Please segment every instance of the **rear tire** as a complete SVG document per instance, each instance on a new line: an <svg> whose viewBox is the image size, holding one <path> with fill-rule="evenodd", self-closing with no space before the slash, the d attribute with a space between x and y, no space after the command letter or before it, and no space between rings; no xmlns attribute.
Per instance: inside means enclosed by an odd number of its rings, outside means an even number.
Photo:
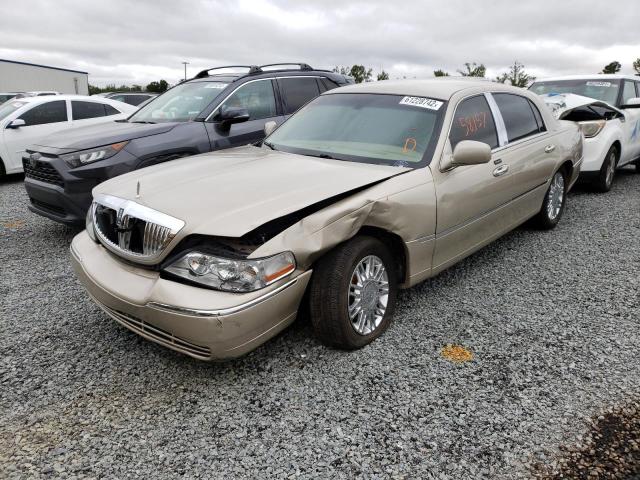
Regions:
<svg viewBox="0 0 640 480"><path fill-rule="evenodd" d="M618 159L618 150L616 146L611 146L605 157L605 159L597 176L593 183L594 189L599 192L604 193L608 192L612 187Z"/></svg>
<svg viewBox="0 0 640 480"><path fill-rule="evenodd" d="M322 258L315 266L309 293L310 318L317 338L326 345L347 350L358 349L370 343L382 334L388 327L392 318L396 300L398 279L393 258L388 248L380 241L373 237L358 236L337 247Z"/></svg>
<svg viewBox="0 0 640 480"><path fill-rule="evenodd" d="M558 170L553 176L549 187L545 195L541 210L533 219L536 226L541 229L548 230L555 228L563 214L566 205L567 189L567 176L563 170Z"/></svg>

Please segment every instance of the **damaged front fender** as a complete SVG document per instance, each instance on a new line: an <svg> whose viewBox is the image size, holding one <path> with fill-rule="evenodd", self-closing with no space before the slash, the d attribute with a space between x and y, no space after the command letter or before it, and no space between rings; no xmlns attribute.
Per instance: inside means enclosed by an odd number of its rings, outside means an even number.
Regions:
<svg viewBox="0 0 640 480"><path fill-rule="evenodd" d="M403 271L407 272L404 284L413 284L424 278L426 272L430 272L434 242L436 222L436 195L429 167L409 172L389 179L334 203L300 220L259 247L249 257L258 258L273 255L283 251L292 251L296 257L299 268L305 270L335 246L352 238L365 227L373 227L401 238L405 248L404 255L406 259Z"/></svg>

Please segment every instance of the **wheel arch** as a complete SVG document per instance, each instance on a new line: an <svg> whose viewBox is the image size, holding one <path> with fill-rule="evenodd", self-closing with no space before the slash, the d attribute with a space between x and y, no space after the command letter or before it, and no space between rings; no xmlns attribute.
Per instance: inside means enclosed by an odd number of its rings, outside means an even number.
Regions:
<svg viewBox="0 0 640 480"><path fill-rule="evenodd" d="M396 262L396 273L399 285L406 283L408 267L407 262L408 254L405 242L400 236L390 231L379 227L364 225L352 238L359 236L369 236L377 239L387 246Z"/></svg>

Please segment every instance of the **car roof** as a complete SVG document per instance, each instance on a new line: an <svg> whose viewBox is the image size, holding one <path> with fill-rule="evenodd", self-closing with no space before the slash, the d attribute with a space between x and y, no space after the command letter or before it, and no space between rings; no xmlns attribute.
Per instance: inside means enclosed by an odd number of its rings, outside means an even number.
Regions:
<svg viewBox="0 0 640 480"><path fill-rule="evenodd" d="M416 80L389 80L348 85L324 93L322 95L344 93L362 93L385 94L428 97L448 100L456 93L464 90L479 89L490 91L498 90L516 92L522 92L522 89L508 85L476 77L439 77L430 79Z"/></svg>
<svg viewBox="0 0 640 480"><path fill-rule="evenodd" d="M581 79L590 80L598 79L609 80L613 80L626 79L631 80L640 81L640 77L631 75L623 74L601 74L595 73L597 74L572 75L560 76L556 76L536 79L535 83L549 81L574 80L583 80Z"/></svg>
<svg viewBox="0 0 640 480"><path fill-rule="evenodd" d="M114 106L119 106L123 105L132 106L122 102L102 97L68 94L60 95L25 97L11 100L9 101L23 102L31 104L45 103L54 101L71 100L76 100L110 104Z"/></svg>

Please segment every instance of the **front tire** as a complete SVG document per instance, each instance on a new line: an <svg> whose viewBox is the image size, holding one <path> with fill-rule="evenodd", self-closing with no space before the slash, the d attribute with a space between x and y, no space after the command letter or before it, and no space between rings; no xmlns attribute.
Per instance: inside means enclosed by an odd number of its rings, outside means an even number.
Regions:
<svg viewBox="0 0 640 480"><path fill-rule="evenodd" d="M378 337L388 328L395 308L398 280L393 258L386 245L374 237L358 236L337 247L320 260L315 267L310 289L309 301L311 321L317 338L326 345L347 350L358 349L370 343Z"/></svg>
<svg viewBox="0 0 640 480"><path fill-rule="evenodd" d="M553 176L551 182L544 199L542 207L539 213L534 217L534 221L539 228L547 230L553 229L558 223L564 211L566 201L567 187L566 176L564 170L559 170Z"/></svg>
<svg viewBox="0 0 640 480"><path fill-rule="evenodd" d="M597 176L593 183L593 186L595 190L602 193L606 193L611 189L615 175L618 158L618 150L616 146L612 146L606 154L605 159Z"/></svg>

